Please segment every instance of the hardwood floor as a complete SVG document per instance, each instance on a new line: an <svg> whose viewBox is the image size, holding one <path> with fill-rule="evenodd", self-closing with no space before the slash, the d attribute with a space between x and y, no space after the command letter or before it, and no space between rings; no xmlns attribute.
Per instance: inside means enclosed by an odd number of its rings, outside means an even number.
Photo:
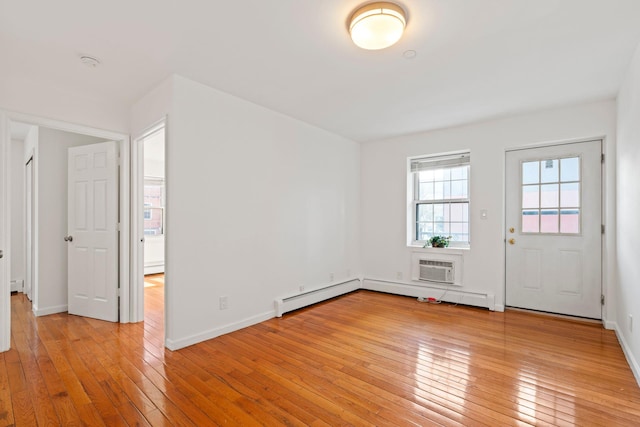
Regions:
<svg viewBox="0 0 640 427"><path fill-rule="evenodd" d="M0 355L0 425L34 426L39 425L255 425L326 426L485 425L640 426L640 392L613 332L595 325L519 312L495 313L469 307L420 303L411 298L360 291L175 352L162 348L162 320L151 313L163 288L159 285L146 288L147 320L144 324L115 324L63 314L34 318L28 301L20 294L12 296L12 350Z"/></svg>

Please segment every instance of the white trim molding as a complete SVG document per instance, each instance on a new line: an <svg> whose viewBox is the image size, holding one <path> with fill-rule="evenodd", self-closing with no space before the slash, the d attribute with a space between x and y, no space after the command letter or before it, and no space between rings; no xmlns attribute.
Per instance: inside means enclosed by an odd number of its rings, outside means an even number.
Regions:
<svg viewBox="0 0 640 427"><path fill-rule="evenodd" d="M504 311L504 307L500 306L496 307L495 301L495 297L494 293L473 292L437 284L432 285L407 282L394 281L382 279L364 278L362 282L362 289L420 298L427 298L432 297L450 303L468 305L486 308L492 311ZM497 308L502 308L502 310L497 310Z"/></svg>
<svg viewBox="0 0 640 427"><path fill-rule="evenodd" d="M627 361L638 384L640 387L640 364L638 360L636 360L631 349L627 343L624 336L621 332L619 326L616 322L610 322L608 326L613 326L613 328L606 328L609 329L614 329L617 337Z"/></svg>
<svg viewBox="0 0 640 427"><path fill-rule="evenodd" d="M52 314L67 312L68 311L68 307L65 303L65 305L53 306L52 307L40 308L33 307L33 312L36 317L44 316Z"/></svg>
<svg viewBox="0 0 640 427"><path fill-rule="evenodd" d="M258 315L252 316L248 318L216 328L175 340L167 339L165 341L165 345L169 350L174 351L229 333L257 324L271 319L275 317L275 309Z"/></svg>

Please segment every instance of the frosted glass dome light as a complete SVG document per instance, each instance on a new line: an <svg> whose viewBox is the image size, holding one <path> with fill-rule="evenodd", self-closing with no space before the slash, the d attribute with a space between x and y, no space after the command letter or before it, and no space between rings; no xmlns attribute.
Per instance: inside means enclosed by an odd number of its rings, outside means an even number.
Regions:
<svg viewBox="0 0 640 427"><path fill-rule="evenodd" d="M352 14L350 21L349 29L352 40L358 46L364 49L371 50L379 50L393 45L402 37L406 24L406 19L404 10L399 6L393 3L385 2L375 2L361 7Z"/></svg>

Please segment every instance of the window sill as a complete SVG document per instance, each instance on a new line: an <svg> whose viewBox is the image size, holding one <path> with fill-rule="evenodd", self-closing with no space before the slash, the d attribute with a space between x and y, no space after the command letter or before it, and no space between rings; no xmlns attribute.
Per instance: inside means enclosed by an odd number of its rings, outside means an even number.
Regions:
<svg viewBox="0 0 640 427"><path fill-rule="evenodd" d="M420 245L409 245L409 249L410 248L414 250L419 250L420 252L431 253L444 253L454 255L452 254L462 255L470 250L470 246L461 246L442 248L424 247Z"/></svg>

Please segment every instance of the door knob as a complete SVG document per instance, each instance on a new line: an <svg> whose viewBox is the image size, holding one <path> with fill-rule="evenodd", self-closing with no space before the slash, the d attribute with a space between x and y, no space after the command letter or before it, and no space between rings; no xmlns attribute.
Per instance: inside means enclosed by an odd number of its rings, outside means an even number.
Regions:
<svg viewBox="0 0 640 427"><path fill-rule="evenodd" d="M515 229L516 228L513 227L509 228L509 232L512 233L516 232L515 231Z"/></svg>
<svg viewBox="0 0 640 427"><path fill-rule="evenodd" d="M515 240L516 239L512 238L508 240L509 244L513 245L515 244Z"/></svg>
<svg viewBox="0 0 640 427"><path fill-rule="evenodd" d="M64 239L64 241L68 242L72 242L73 240L73 238L70 234L69 236L65 236Z"/></svg>

